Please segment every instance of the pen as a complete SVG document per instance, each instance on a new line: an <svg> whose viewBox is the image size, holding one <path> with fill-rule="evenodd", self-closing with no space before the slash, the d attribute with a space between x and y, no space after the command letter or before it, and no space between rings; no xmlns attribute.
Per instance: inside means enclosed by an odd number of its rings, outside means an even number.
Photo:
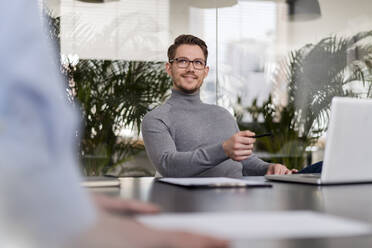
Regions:
<svg viewBox="0 0 372 248"><path fill-rule="evenodd" d="M259 138L268 136L272 136L272 133L263 133L265 134L261 134L257 135L251 137L253 138Z"/></svg>

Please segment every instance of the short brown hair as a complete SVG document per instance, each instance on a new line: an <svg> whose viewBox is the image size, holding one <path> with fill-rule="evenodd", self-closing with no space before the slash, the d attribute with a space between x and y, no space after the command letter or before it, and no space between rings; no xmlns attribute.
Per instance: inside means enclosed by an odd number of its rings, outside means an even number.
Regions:
<svg viewBox="0 0 372 248"><path fill-rule="evenodd" d="M190 45L195 45L199 46L202 50L205 58L205 62L207 62L208 53L208 49L206 44L204 41L197 37L196 36L183 34L183 35L178 36L174 41L174 42L168 49L168 60L174 59L176 53L176 49L181 45L185 44Z"/></svg>

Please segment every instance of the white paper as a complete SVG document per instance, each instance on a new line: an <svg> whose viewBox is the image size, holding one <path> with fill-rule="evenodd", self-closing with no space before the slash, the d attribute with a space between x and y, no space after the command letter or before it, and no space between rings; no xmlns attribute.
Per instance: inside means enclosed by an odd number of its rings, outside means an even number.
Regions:
<svg viewBox="0 0 372 248"><path fill-rule="evenodd" d="M240 179L221 177L207 177L203 178L161 178L157 180L173 184L185 186L202 186L223 187L230 187L259 186L263 185L261 186L271 185L264 182L252 181Z"/></svg>
<svg viewBox="0 0 372 248"><path fill-rule="evenodd" d="M202 233L230 240L259 239L294 238L313 238L326 237L349 236L367 234L372 233L372 226L366 223L329 215L308 211L284 211L282 212L234 212L196 213L174 214L164 214L152 216L142 216L138 217L139 221L147 225L161 229L182 230L189 230L187 231Z"/></svg>

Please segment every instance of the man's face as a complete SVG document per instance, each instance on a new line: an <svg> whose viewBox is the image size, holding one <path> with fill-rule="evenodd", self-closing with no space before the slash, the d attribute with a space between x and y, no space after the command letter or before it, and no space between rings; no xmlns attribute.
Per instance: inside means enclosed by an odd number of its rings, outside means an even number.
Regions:
<svg viewBox="0 0 372 248"><path fill-rule="evenodd" d="M178 68L176 61L172 63L167 62L166 66L166 70L168 74L173 80L173 88L188 94L191 94L199 90L202 85L204 78L208 75L209 67L206 67L202 69L195 69L193 63L189 63L189 65L185 68ZM199 46L195 45L189 45L185 44L180 46L176 49L176 53L174 59L184 58L191 61L198 60L205 62L205 58L202 50Z"/></svg>

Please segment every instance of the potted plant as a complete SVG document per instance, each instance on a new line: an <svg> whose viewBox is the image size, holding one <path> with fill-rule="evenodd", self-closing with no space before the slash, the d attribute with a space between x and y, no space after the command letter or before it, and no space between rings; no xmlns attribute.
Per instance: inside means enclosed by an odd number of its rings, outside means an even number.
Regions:
<svg viewBox="0 0 372 248"><path fill-rule="evenodd" d="M302 169L306 155L306 148L314 143L326 131L331 101L334 96L368 97L372 97L372 46L370 42L372 31L358 33L353 36L345 38L334 36L327 37L314 44L309 44L295 51L291 52L288 58L280 64L275 76L276 80L285 80L287 87L287 104L283 106L276 105L271 94L269 98L262 106L257 106L257 101L252 102L252 106L243 109L253 116L253 124L247 127L241 121L243 113L235 113L242 129L249 128L257 132L270 132L274 134L273 138L263 138L257 141L258 148L273 154L279 153L284 156L273 157L271 162L278 162L286 164L290 168ZM357 91L351 86L356 83L363 85L363 91ZM263 115L264 123L258 123L258 115Z"/></svg>
<svg viewBox="0 0 372 248"><path fill-rule="evenodd" d="M65 67L69 80L69 96L78 101L83 118L83 130L80 148L84 166L84 174L89 175L99 175L104 174L110 169L122 163L138 152L144 150L144 146L136 139L122 137L119 132L124 128L131 128L139 133L142 119L147 112L162 102L166 97L171 86L171 81L164 70L164 62L159 62L91 60L81 60L75 65L69 64Z"/></svg>

